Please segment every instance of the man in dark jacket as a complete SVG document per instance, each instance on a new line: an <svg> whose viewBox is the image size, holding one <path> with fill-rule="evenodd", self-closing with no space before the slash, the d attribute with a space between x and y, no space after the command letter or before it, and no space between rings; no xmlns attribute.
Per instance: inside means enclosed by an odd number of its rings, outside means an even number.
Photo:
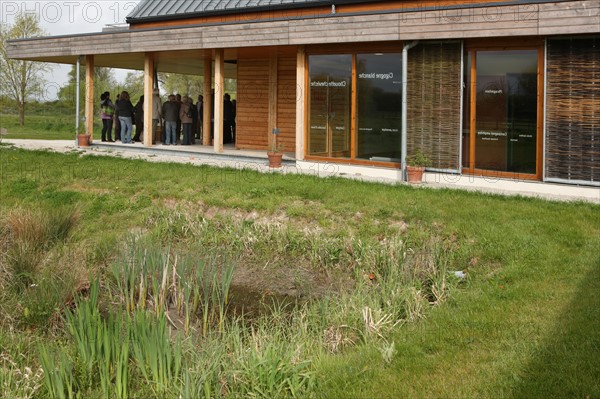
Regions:
<svg viewBox="0 0 600 399"><path fill-rule="evenodd" d="M180 106L176 99L175 95L171 94L168 98L168 101L163 104L162 114L165 121L165 125L166 135L165 144L168 145L172 144L176 146L177 137L176 132L177 126L177 122L179 118Z"/></svg>
<svg viewBox="0 0 600 399"><path fill-rule="evenodd" d="M223 111L224 115L223 128L223 143L232 143L233 141L232 137L233 113L233 105L230 99L230 96L227 92L224 96L224 106Z"/></svg>
<svg viewBox="0 0 600 399"><path fill-rule="evenodd" d="M129 94L127 91L123 91L120 96L116 103L116 108L121 127L121 139L122 143L131 143L133 142L131 138L133 126L132 127L132 122L134 107L130 100Z"/></svg>
<svg viewBox="0 0 600 399"><path fill-rule="evenodd" d="M142 95L139 100L135 107L134 112L135 117L136 133L133 139L133 142L139 142L141 141L140 137L143 132L144 128L144 95Z"/></svg>
<svg viewBox="0 0 600 399"><path fill-rule="evenodd" d="M201 140L202 145L202 140L203 118L203 96L199 94L198 99L196 106L197 112L197 120L198 118L197 128L195 132L197 139Z"/></svg>

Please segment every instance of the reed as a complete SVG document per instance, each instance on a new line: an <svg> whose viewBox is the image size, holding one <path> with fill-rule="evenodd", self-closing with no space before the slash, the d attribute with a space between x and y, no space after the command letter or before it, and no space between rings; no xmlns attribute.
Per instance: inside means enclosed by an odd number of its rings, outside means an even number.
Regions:
<svg viewBox="0 0 600 399"><path fill-rule="evenodd" d="M178 336L171 340L168 332L166 319L164 311L157 315L152 315L147 312L138 310L133 314L130 335L130 341L132 345L132 357L147 384L151 387L153 393L157 396L161 397L171 392L171 388L180 381L183 362L182 342Z"/></svg>
<svg viewBox="0 0 600 399"><path fill-rule="evenodd" d="M56 354L44 345L39 345L38 350L40 364L44 372L44 383L48 396L53 399L62 399L66 398L71 399L75 398L76 390L76 386L73 373L73 364L70 358L64 352L60 351Z"/></svg>
<svg viewBox="0 0 600 399"><path fill-rule="evenodd" d="M212 326L217 325L222 331L229 302L229 293L236 264L228 255L216 255L211 252L200 257L172 255L168 248L164 250L151 244L145 243L136 237L132 237L128 242L128 251L110 266L114 290L113 296L121 301L126 311L130 313L151 308L156 315L173 309L184 317L184 329L187 336L190 332L195 316L201 314L202 335L206 336Z"/></svg>
<svg viewBox="0 0 600 399"><path fill-rule="evenodd" d="M88 389L92 387L97 376L95 372L96 367L100 364L102 357L102 352L103 336L105 333L105 325L101 319L98 307L98 301L99 283L96 281L90 284L90 292L88 300L77 300L73 310L66 309L65 314L67 327L76 344L77 361L83 366L82 374L79 378L83 389Z"/></svg>

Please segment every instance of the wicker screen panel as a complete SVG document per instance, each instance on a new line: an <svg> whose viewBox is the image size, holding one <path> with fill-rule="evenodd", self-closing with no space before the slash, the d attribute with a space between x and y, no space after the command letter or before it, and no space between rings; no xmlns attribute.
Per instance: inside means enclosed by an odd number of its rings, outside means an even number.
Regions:
<svg viewBox="0 0 600 399"><path fill-rule="evenodd" d="M568 180L600 182L600 37L586 37L582 38L549 39L547 46L546 132L546 177Z"/></svg>
<svg viewBox="0 0 600 399"><path fill-rule="evenodd" d="M408 64L407 121L407 153L409 157L418 149L428 156L433 168L459 170L460 151L461 89L461 44L454 42L450 43L430 43L421 44L409 51Z"/></svg>

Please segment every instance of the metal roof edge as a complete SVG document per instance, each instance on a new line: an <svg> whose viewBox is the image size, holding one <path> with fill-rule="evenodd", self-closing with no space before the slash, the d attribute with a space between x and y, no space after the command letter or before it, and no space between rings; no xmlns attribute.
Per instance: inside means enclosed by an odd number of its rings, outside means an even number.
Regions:
<svg viewBox="0 0 600 399"><path fill-rule="evenodd" d="M256 6L235 8L214 10L185 13L171 14L158 16L142 17L131 17L133 12L126 17L126 22L133 25L137 23L168 21L183 19L213 16L239 14L251 13L265 11L276 11L294 9L312 8L317 7L345 4L370 3L381 2L381 0L317 0L312 2L300 3L285 3L276 5Z"/></svg>

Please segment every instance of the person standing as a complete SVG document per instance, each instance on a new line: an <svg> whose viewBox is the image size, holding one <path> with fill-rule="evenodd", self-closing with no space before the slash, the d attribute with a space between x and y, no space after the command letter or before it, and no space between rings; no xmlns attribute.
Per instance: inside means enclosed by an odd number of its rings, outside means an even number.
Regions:
<svg viewBox="0 0 600 399"><path fill-rule="evenodd" d="M233 104L230 99L230 96L227 92L224 96L223 119L223 143L233 143L232 136L233 109Z"/></svg>
<svg viewBox="0 0 600 399"><path fill-rule="evenodd" d="M110 93L107 91L102 94L100 98L101 100L100 104L101 110L101 117L103 125L102 131L101 142L114 142L112 139L112 133L113 119L115 111L115 106L110 99Z"/></svg>
<svg viewBox="0 0 600 399"><path fill-rule="evenodd" d="M188 103L190 107L190 109L192 120L191 132L190 137L190 144L195 144L195 141L196 137L195 133L197 129L198 120L198 116L196 111L196 107L191 96L188 96Z"/></svg>
<svg viewBox="0 0 600 399"><path fill-rule="evenodd" d="M132 119L134 111L134 107L130 100L129 94L127 91L123 91L121 95L119 100L117 100L116 106L119 117L118 116L121 127L121 140L124 144L128 143L132 143L132 131L133 127L132 123Z"/></svg>
<svg viewBox="0 0 600 399"><path fill-rule="evenodd" d="M165 144L168 145L172 144L176 146L176 135L177 121L179 117L180 106L176 99L175 95L171 94L168 98L168 101L163 104L162 113L163 117L165 121L165 128L166 132L165 136Z"/></svg>
<svg viewBox="0 0 600 399"><path fill-rule="evenodd" d="M236 122L237 108L237 104L236 99L232 100L232 126L231 130L232 136L232 143L236 143Z"/></svg>
<svg viewBox="0 0 600 399"><path fill-rule="evenodd" d="M118 102L120 98L120 94L117 94L116 97L115 105L115 109L113 121L115 141L117 140L121 140L121 127L120 122L118 118L118 110L116 106L116 102Z"/></svg>
<svg viewBox="0 0 600 399"><path fill-rule="evenodd" d="M183 127L183 138L182 145L190 145L191 143L192 128L193 120L193 116L192 116L194 112L193 108L190 104L189 97L185 95L182 99L179 116Z"/></svg>
<svg viewBox="0 0 600 399"><path fill-rule="evenodd" d="M144 95L141 95L138 102L136 105L134 110L135 118L136 129L136 133L133 139L133 142L139 142L144 129Z"/></svg>
<svg viewBox="0 0 600 399"><path fill-rule="evenodd" d="M162 105L158 88L153 90L152 103L152 141L156 140L156 134L157 128L160 123L160 119L162 118Z"/></svg>
<svg viewBox="0 0 600 399"><path fill-rule="evenodd" d="M199 94L198 99L196 106L198 123L197 129L195 133L197 138L199 139L201 144L205 144L203 143L202 143L203 121L203 96Z"/></svg>
<svg viewBox="0 0 600 399"><path fill-rule="evenodd" d="M182 130L181 120L178 115L177 125L176 130L177 140L180 141L181 134ZM181 107L182 103L182 97L180 94L176 94L176 102L177 102L179 107Z"/></svg>

